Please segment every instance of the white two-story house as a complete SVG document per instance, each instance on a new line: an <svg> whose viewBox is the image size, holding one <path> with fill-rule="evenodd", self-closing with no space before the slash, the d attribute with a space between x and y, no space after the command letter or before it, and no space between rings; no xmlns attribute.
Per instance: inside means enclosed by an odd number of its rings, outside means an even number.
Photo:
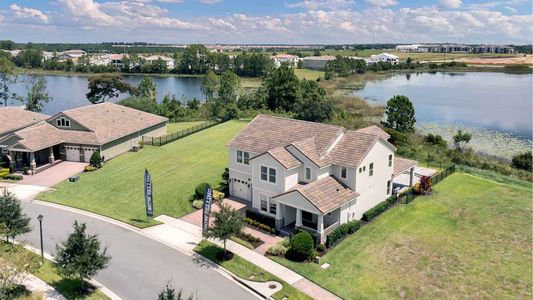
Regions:
<svg viewBox="0 0 533 300"><path fill-rule="evenodd" d="M263 115L259 115L250 122L248 126L228 143L229 153L229 193L233 197L248 201L252 209L275 218L277 228L283 231L289 231L296 227L303 227L319 234L322 240L334 229L341 224L362 218L362 214L392 194L393 178L406 172L410 172L412 185L413 171L417 162L395 157L395 147L387 141L389 135L377 126L373 126L354 131L338 126Z"/></svg>

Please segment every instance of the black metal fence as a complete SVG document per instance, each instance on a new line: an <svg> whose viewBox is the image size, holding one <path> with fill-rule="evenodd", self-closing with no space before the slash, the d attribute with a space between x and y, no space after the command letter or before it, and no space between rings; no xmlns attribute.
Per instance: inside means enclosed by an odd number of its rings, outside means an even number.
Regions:
<svg viewBox="0 0 533 300"><path fill-rule="evenodd" d="M210 120L195 126L173 133L164 136L158 137L145 137L143 136L142 140L145 145L161 146L174 141L185 137L192 134L203 130L224 122L219 120Z"/></svg>
<svg viewBox="0 0 533 300"><path fill-rule="evenodd" d="M443 170L431 176L431 182L433 186L437 184L456 171L456 165L454 164ZM399 203L408 204L414 200L418 195L414 190L412 187L409 190L398 195L398 201Z"/></svg>

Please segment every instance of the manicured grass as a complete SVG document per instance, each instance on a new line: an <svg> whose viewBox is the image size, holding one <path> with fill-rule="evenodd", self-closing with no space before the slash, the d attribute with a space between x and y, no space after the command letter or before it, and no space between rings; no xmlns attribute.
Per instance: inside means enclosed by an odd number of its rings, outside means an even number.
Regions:
<svg viewBox="0 0 533 300"><path fill-rule="evenodd" d="M168 134L175 133L179 131L187 129L201 124L207 121L191 121L189 122L171 122L167 123L167 132Z"/></svg>
<svg viewBox="0 0 533 300"><path fill-rule="evenodd" d="M243 279L260 282L275 281L279 282L283 285L283 289L271 296L275 299L281 299L285 297L288 299L312 299L308 296L272 274L236 255L231 260L222 262L216 259L217 253L222 252L223 249L212 243L206 240L202 240L195 248L194 251L225 268L237 276Z"/></svg>
<svg viewBox="0 0 533 300"><path fill-rule="evenodd" d="M315 81L319 78L322 77L323 80L325 72L306 69L299 69L295 68L294 71L295 75L301 80L303 79Z"/></svg>
<svg viewBox="0 0 533 300"><path fill-rule="evenodd" d="M81 296L77 295L75 291L78 286L78 282L70 279L63 278L57 274L57 270L55 269L50 261L45 260L45 262L34 274L54 288L69 300L78 299L97 300L101 300L110 299L105 295L101 291L97 290L89 295L85 296Z"/></svg>
<svg viewBox="0 0 533 300"><path fill-rule="evenodd" d="M75 207L111 217L124 222L143 228L157 223L153 220L147 220L145 215L144 192L144 168L148 169L151 173L153 181L154 216L162 214L178 217L193 211L189 200L194 193L195 186L203 182L207 182L217 187L221 180L221 175L227 166L228 152L225 145L234 136L248 123L244 121L230 121L202 131L160 147L147 146L139 152L135 153L131 152L123 154L111 160L101 169L94 172L82 174L80 180L75 183L64 182L57 185L57 191L39 194L38 199Z"/></svg>
<svg viewBox="0 0 533 300"><path fill-rule="evenodd" d="M386 299L402 297L408 299L464 299L468 298L519 299L531 299L532 293L531 253L532 235L531 228L532 192L523 188L502 184L465 174L458 173L450 176L436 186L433 195L418 198L409 205L399 205L386 212L338 245L322 258L321 263L328 263L332 266L325 270L312 263L294 263L282 258L274 259L344 298L351 299Z"/></svg>

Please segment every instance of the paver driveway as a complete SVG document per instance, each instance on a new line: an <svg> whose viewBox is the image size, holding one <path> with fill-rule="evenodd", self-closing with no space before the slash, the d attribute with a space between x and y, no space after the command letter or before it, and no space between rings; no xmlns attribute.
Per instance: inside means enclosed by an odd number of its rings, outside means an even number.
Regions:
<svg viewBox="0 0 533 300"><path fill-rule="evenodd" d="M77 174L83 172L84 167L88 165L87 163L76 162L72 162L64 161L52 167L34 175L29 175L19 182L20 184L29 185L34 185L47 187L51 187L63 181L68 179L69 177Z"/></svg>

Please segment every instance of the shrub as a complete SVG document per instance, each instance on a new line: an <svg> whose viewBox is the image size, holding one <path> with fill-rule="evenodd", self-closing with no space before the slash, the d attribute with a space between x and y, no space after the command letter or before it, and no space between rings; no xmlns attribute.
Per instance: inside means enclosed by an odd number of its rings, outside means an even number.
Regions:
<svg viewBox="0 0 533 300"><path fill-rule="evenodd" d="M275 218L263 214L255 211L247 210L245 213L246 217L257 221L260 223L267 225L270 227L274 228L275 226Z"/></svg>
<svg viewBox="0 0 533 300"><path fill-rule="evenodd" d="M22 180L23 178L23 176L18 174L7 174L9 175L3 176L4 179L9 180Z"/></svg>
<svg viewBox="0 0 533 300"><path fill-rule="evenodd" d="M203 206L203 200L194 200L192 204L192 206L196 209L201 209Z"/></svg>
<svg viewBox="0 0 533 300"><path fill-rule="evenodd" d="M516 155L512 157L512 166L515 168L528 171L532 171L533 159L532 153L533 152L529 151L524 153Z"/></svg>
<svg viewBox="0 0 533 300"><path fill-rule="evenodd" d="M377 216L386 210L390 206L388 202L386 201L384 201L379 203L371 209L364 213L362 219L362 220L367 221L369 221Z"/></svg>
<svg viewBox="0 0 533 300"><path fill-rule="evenodd" d="M213 190L213 199L216 200L222 200L225 196L226 195L222 192L215 190Z"/></svg>
<svg viewBox="0 0 533 300"><path fill-rule="evenodd" d="M8 168L0 168L0 177L3 177L9 174L10 173L10 169Z"/></svg>
<svg viewBox="0 0 533 300"><path fill-rule="evenodd" d="M416 191L420 194L426 194L431 192L432 190L432 181L431 177L427 176L423 176L420 181L419 188L421 189L418 191Z"/></svg>
<svg viewBox="0 0 533 300"><path fill-rule="evenodd" d="M91 156L90 159L90 165L96 168L100 168L102 165L102 158L99 151L94 151Z"/></svg>
<svg viewBox="0 0 533 300"><path fill-rule="evenodd" d="M320 252L324 252L326 248L327 247L323 244L319 244L316 249L316 250Z"/></svg>
<svg viewBox="0 0 533 300"><path fill-rule="evenodd" d="M275 228L261 223L258 221L254 220L250 218L245 218L245 223L246 223L252 226L267 232L270 233L275 234Z"/></svg>
<svg viewBox="0 0 533 300"><path fill-rule="evenodd" d="M241 231L237 236L242 239L252 243L253 242L257 242L257 243L261 242L261 239L254 236L248 233Z"/></svg>
<svg viewBox="0 0 533 300"><path fill-rule="evenodd" d="M329 249L330 248L335 245L346 236L355 232L360 228L360 222L358 221L352 221L341 225L330 233L327 237L326 240L326 245Z"/></svg>
<svg viewBox="0 0 533 300"><path fill-rule="evenodd" d="M315 247L321 243L320 236L318 233L308 230L304 228L300 227L301 228L296 228L295 232L293 233L296 234L301 232L305 232L311 235L312 238L314 243L314 247Z"/></svg>
<svg viewBox="0 0 533 300"><path fill-rule="evenodd" d="M289 259L297 261L306 261L312 259L315 253L314 248L314 244L312 236L308 232L302 231L292 236L290 240L290 247L287 253Z"/></svg>
<svg viewBox="0 0 533 300"><path fill-rule="evenodd" d="M196 187L195 191L195 195L196 199L202 199L204 198L206 186L209 184L207 183L201 183Z"/></svg>
<svg viewBox="0 0 533 300"><path fill-rule="evenodd" d="M89 165L84 168L84 172L91 172L97 170L97 168L91 165Z"/></svg>
<svg viewBox="0 0 533 300"><path fill-rule="evenodd" d="M266 253L273 256L285 256L288 250L285 246L278 244L275 245L268 248Z"/></svg>

